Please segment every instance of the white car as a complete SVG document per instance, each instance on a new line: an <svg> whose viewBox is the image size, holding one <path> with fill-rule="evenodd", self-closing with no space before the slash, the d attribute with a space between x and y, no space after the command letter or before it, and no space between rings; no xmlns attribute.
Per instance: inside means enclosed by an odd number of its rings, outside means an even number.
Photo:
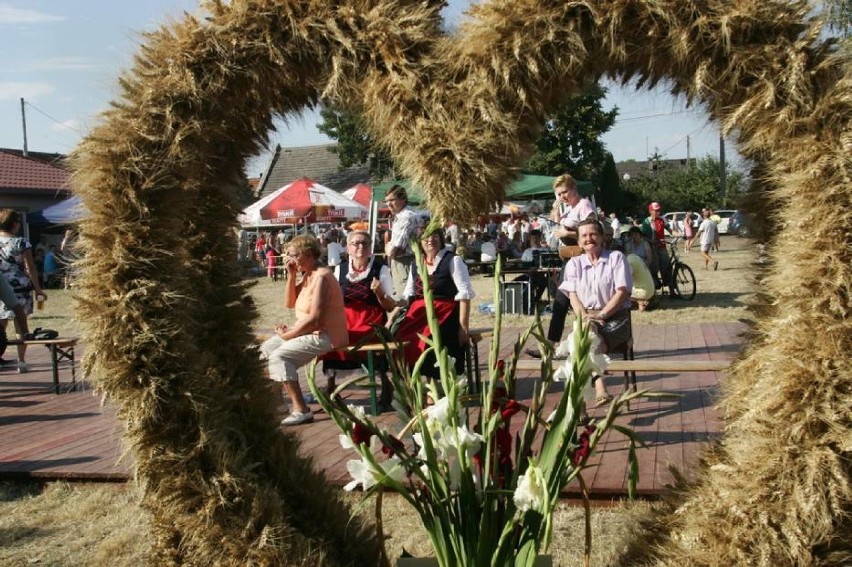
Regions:
<svg viewBox="0 0 852 567"><path fill-rule="evenodd" d="M683 224L687 212L681 211L679 212L671 212L663 214L663 220L665 221L666 225L670 232L676 232L683 233ZM693 226L696 230L700 223L700 214L693 212ZM673 226L673 220L677 217L677 227Z"/></svg>
<svg viewBox="0 0 852 567"><path fill-rule="evenodd" d="M719 210L714 212L714 214L719 216L720 220L717 225L719 234L727 234L729 231L729 222L731 218L736 212L736 210Z"/></svg>

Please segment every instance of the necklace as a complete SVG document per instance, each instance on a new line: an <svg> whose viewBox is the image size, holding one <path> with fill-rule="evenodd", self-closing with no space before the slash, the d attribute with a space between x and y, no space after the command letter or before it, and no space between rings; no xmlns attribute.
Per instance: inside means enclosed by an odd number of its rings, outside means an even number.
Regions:
<svg viewBox="0 0 852 567"><path fill-rule="evenodd" d="M429 258L425 258L424 260L426 264L426 265L430 266L434 265L434 259L430 260Z"/></svg>
<svg viewBox="0 0 852 567"><path fill-rule="evenodd" d="M369 265L366 265L360 268L352 264L351 267L352 271L359 274L365 272L368 266Z"/></svg>

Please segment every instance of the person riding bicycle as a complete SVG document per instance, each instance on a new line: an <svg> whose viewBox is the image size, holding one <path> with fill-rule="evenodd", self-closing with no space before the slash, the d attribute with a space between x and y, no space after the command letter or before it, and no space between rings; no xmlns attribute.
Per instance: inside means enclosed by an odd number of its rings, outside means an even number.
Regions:
<svg viewBox="0 0 852 567"><path fill-rule="evenodd" d="M651 266L651 271L655 281L655 285L657 289L668 284L670 278L669 267L669 258L665 236L665 222L660 214L662 206L657 202L653 202L648 205L649 216L643 221L641 229L643 235L650 244L653 252L653 256Z"/></svg>

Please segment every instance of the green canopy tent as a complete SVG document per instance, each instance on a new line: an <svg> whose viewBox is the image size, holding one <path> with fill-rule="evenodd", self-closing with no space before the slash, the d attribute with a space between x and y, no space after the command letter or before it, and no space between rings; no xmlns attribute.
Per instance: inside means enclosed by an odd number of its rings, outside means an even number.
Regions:
<svg viewBox="0 0 852 567"><path fill-rule="evenodd" d="M522 175L519 179L513 182L508 188L506 192L506 198L511 200L554 199L554 194L552 184L555 177L535 175ZM576 180L580 194L586 197L593 197L595 188L592 182L578 179Z"/></svg>
<svg viewBox="0 0 852 567"><path fill-rule="evenodd" d="M421 189L416 187L412 188L410 180L405 179L381 183L373 186L373 201L383 203L385 196L392 186L399 185L406 189L408 196L408 202L415 207L419 205L423 199L423 193Z"/></svg>
<svg viewBox="0 0 852 567"><path fill-rule="evenodd" d="M520 201L536 199L553 199L553 193L552 182L556 177L535 175L523 175L511 184L506 190L506 199ZM401 185L407 190L410 204L416 206L420 204L423 199L422 191L416 187L412 187L409 180L397 180L374 185L373 190L373 201L382 202L388 190L395 184ZM591 198L594 194L594 185L591 181L576 180L581 195Z"/></svg>

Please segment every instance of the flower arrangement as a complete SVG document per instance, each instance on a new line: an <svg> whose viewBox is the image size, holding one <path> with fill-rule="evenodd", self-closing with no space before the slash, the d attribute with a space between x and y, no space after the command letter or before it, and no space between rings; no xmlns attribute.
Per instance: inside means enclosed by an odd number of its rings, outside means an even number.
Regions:
<svg viewBox="0 0 852 567"><path fill-rule="evenodd" d="M571 336L561 347L572 352L566 366L554 372L549 354L542 358L541 378L535 381L532 397L525 405L516 399L515 364L526 340L533 335L547 354L550 350L539 318L519 337L508 365L498 360L501 322L499 283L495 283L496 314L487 381L479 392L454 370L454 363L442 346L431 303L431 290L424 290L431 330L427 351L435 351L441 379L428 382L419 375L425 352L411 371L392 360L392 379L395 388L393 405L403 425L395 433L379 427L360 407L346 405L337 394L358 378L342 383L330 397L316 385L314 368L309 369L309 385L318 401L341 429L340 443L360 455L347 464L352 480L345 489L363 488L366 497L386 489L399 493L417 512L431 540L437 564L447 567L533 565L537 555L547 551L552 532L552 516L562 488L577 478L585 498L586 492L581 472L602 435L612 427L626 435L630 444L629 488L631 496L639 473L634 447L641 443L630 430L613 423L625 403L648 392L625 393L614 400L603 420L582 419L583 395L593 371L603 374L608 358L595 356L588 325L575 319ZM565 379L565 388L550 416L543 415L548 389L558 379ZM591 551L589 508L586 501L586 555ZM429 279L418 253L418 264L424 283ZM514 419L524 420L514 435L511 426Z"/></svg>

